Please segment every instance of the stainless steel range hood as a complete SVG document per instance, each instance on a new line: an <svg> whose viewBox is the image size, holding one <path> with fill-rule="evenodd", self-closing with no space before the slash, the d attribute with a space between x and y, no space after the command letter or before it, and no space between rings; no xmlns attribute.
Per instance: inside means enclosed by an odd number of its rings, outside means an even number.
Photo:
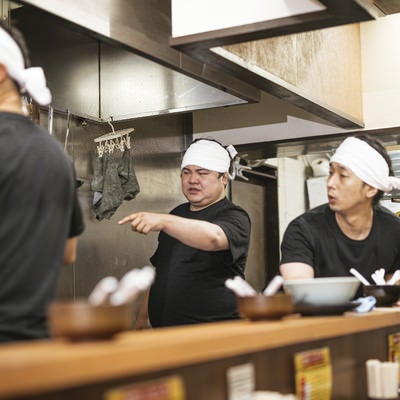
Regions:
<svg viewBox="0 0 400 400"><path fill-rule="evenodd" d="M172 19L173 35L170 41L171 46L205 63L216 65L221 72L228 71L247 83L316 115L342 128L351 129L363 127L362 110L360 105L357 110L343 106L339 97L352 97L351 92L361 95L358 87L338 96L338 101L326 101L330 90L325 88L325 81L315 85L315 78L321 72L312 72L313 57L324 57L324 53L329 54L340 54L337 60L348 55L339 53L347 48L346 40L340 43L341 33L335 33L329 36L329 32L342 32L331 28L353 25L360 22L373 20L374 16L370 12L372 8L375 15L377 11L371 0L254 0L246 2L234 2L229 13L222 13L222 4L228 9L229 0L196 2L192 7L185 6L186 0L172 0ZM326 77L326 71L336 70L338 75L348 77L350 82L343 82L344 88L355 79L341 69L343 65L340 61L319 66ZM290 74L295 74L298 66L300 75L308 77L304 80L314 80L308 89L281 73L287 69ZM346 32L348 42L355 46L358 44L357 32ZM357 104L361 101L352 98L350 103ZM302 42L304 36L308 31L308 37ZM301 64L308 65L303 71ZM275 71L270 67L277 64ZM356 75L360 76L362 71L357 71ZM352 49L349 53L356 54ZM271 64L268 59L270 53Z"/></svg>
<svg viewBox="0 0 400 400"><path fill-rule="evenodd" d="M10 13L11 23L17 25L23 32L31 52L32 63L44 66L53 95L55 108L67 109L74 114L100 120L119 120L232 105L259 101L260 90L225 73L220 72L169 47L170 25L170 2L163 0L68 0L26 0L13 2L22 6L13 8Z"/></svg>

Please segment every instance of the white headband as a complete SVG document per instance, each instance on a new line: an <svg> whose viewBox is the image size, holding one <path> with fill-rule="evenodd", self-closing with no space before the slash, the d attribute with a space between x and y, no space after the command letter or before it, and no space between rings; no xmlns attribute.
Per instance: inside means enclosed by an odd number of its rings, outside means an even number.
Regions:
<svg viewBox="0 0 400 400"><path fill-rule="evenodd" d="M189 165L195 165L206 169L223 173L229 171L230 163L231 161L227 150L219 144L211 140L199 140L199 141L192 143L186 151L181 164L181 169Z"/></svg>
<svg viewBox="0 0 400 400"><path fill-rule="evenodd" d="M356 176L369 185L384 192L388 192L396 189L400 189L400 179L389 175L389 167L383 156L366 142L354 137L350 137L345 139L337 149L335 153L331 158L330 162L336 162L350 169Z"/></svg>
<svg viewBox="0 0 400 400"><path fill-rule="evenodd" d="M6 66L9 77L16 81L20 87L21 93L28 92L31 97L39 104L43 106L47 105L51 103L51 94L46 85L46 81L42 67L29 68L25 69L23 56L20 49L15 41L5 30L0 27L0 62Z"/></svg>

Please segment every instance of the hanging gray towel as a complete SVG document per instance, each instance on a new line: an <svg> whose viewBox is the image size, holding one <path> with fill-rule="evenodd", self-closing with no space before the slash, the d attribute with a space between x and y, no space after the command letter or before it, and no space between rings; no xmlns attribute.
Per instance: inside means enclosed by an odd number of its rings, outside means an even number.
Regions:
<svg viewBox="0 0 400 400"><path fill-rule="evenodd" d="M93 197L92 206L94 207L99 205L103 196L103 183L104 179L103 174L103 159L99 157L95 156L93 160L93 175L91 183L91 189L94 193Z"/></svg>
<svg viewBox="0 0 400 400"><path fill-rule="evenodd" d="M101 220L105 218L110 219L124 200L132 200L140 191L139 185L131 161L131 157L129 149L125 149L118 165L112 154L104 153L102 157L95 157L93 164L93 176L91 184L91 188L93 192L93 196L92 207L96 215L96 219Z"/></svg>
<svg viewBox="0 0 400 400"><path fill-rule="evenodd" d="M93 202L93 207L97 219L101 220L105 218L110 219L123 200L123 194L121 185L118 174L116 162L110 154L105 153L102 158L96 157L94 169L94 174L92 182L92 190L94 191Z"/></svg>
<svg viewBox="0 0 400 400"><path fill-rule="evenodd" d="M124 200L133 200L140 191L139 184L135 172L131 163L131 157L129 149L125 149L122 156L120 163L118 167L118 171L123 193L124 195Z"/></svg>

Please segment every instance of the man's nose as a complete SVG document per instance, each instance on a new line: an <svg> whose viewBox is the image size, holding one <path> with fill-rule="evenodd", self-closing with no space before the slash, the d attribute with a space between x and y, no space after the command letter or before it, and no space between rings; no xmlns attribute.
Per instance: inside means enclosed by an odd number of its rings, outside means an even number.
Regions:
<svg viewBox="0 0 400 400"><path fill-rule="evenodd" d="M189 182L197 182L199 178L199 175L196 173L190 173L188 179Z"/></svg>
<svg viewBox="0 0 400 400"><path fill-rule="evenodd" d="M332 174L328 176L327 183L327 187L332 187L336 185L337 179L336 174Z"/></svg>

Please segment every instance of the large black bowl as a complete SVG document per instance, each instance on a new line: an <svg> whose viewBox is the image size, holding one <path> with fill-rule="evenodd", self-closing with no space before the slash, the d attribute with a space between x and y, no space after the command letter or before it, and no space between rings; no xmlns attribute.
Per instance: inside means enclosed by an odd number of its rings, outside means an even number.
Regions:
<svg viewBox="0 0 400 400"><path fill-rule="evenodd" d="M365 286L364 284L363 288L363 292L365 296L371 296L375 297L376 301L376 307L386 307L391 306L399 300L400 296L400 285L371 285Z"/></svg>

